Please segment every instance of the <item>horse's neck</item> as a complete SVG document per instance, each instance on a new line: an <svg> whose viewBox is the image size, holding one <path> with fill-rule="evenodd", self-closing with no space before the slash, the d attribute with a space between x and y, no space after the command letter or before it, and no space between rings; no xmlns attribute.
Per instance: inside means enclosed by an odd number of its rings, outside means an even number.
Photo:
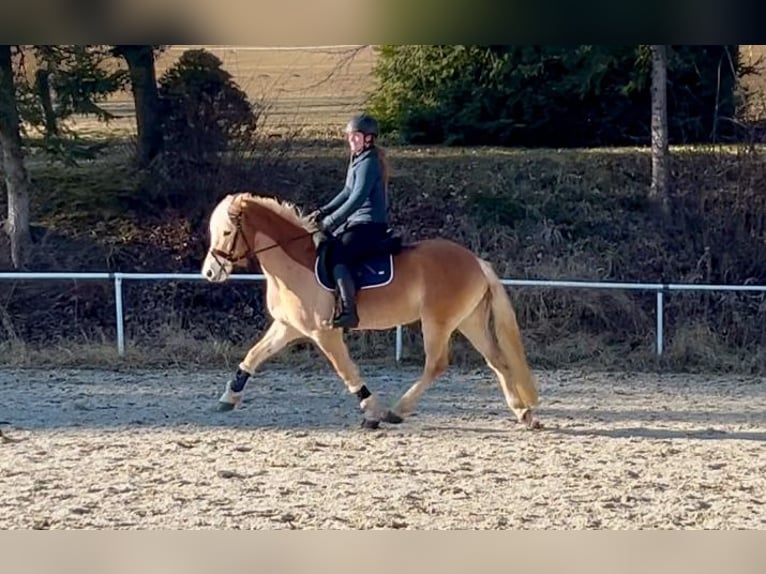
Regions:
<svg viewBox="0 0 766 574"><path fill-rule="evenodd" d="M316 254L310 235L305 229L262 205L256 205L253 211L254 226L257 230L253 246L262 268L275 276L282 276L288 267L293 267L295 263L312 271Z"/></svg>

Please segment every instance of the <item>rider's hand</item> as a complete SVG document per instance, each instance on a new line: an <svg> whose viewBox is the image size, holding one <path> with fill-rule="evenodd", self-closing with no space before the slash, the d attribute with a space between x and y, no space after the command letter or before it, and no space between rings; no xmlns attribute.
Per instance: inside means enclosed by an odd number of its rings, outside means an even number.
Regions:
<svg viewBox="0 0 766 574"><path fill-rule="evenodd" d="M312 240L317 248L323 243L330 239L327 233L323 231L319 230L312 234Z"/></svg>
<svg viewBox="0 0 766 574"><path fill-rule="evenodd" d="M310 213L307 217L309 221L318 227L324 214L322 212L319 208Z"/></svg>

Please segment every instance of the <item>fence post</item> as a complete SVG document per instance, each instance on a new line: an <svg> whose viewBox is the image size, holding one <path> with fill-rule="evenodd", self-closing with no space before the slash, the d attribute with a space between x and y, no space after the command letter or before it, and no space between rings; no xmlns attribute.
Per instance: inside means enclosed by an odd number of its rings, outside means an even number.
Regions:
<svg viewBox="0 0 766 574"><path fill-rule="evenodd" d="M116 319L117 338L118 356L124 356L125 350L124 327L123 305L122 282L122 273L118 272L114 274L115 299Z"/></svg>
<svg viewBox="0 0 766 574"><path fill-rule="evenodd" d="M664 326L663 319L664 309L663 302L664 294L662 289L658 289L656 295L656 350L657 356L661 356L664 349Z"/></svg>
<svg viewBox="0 0 766 574"><path fill-rule="evenodd" d="M396 328L396 362L400 362L402 355L403 337L402 326L398 325Z"/></svg>

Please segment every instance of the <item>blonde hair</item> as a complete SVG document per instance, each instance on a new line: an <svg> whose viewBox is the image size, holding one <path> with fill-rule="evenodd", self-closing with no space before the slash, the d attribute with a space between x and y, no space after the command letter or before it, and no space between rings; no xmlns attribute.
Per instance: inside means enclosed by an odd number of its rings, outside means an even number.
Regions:
<svg viewBox="0 0 766 574"><path fill-rule="evenodd" d="M388 159L386 150L381 146L376 143L373 144L377 151L379 164L381 171L384 187L384 194L386 198L386 202L388 205L388 189L390 177L390 164ZM349 151L350 156L353 157L353 152Z"/></svg>
<svg viewBox="0 0 766 574"><path fill-rule="evenodd" d="M378 152L378 157L384 184L384 190L387 196L388 194L388 187L390 175L390 166L385 149L382 147L376 145Z"/></svg>

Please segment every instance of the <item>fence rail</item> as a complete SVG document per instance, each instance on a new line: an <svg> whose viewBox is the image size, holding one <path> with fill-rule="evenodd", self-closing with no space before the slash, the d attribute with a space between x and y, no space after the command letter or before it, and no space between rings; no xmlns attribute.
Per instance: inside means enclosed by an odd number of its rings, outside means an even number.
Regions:
<svg viewBox="0 0 766 574"><path fill-rule="evenodd" d="M658 356L662 355L664 348L664 294L676 291L709 291L766 292L766 286L760 285L692 284L603 282L596 281L504 279L500 282L507 286L576 289L602 289L644 291L654 291L656 295L656 352ZM70 273L66 272L0 272L0 280L32 281L39 280L93 280L112 281L115 289L115 308L118 352L121 357L125 352L124 309L122 283L127 280L164 281L205 281L199 273L153 273L91 272ZM401 361L403 346L402 326L396 326L395 356L397 361ZM265 276L261 274L235 274L230 277L230 281L264 281Z"/></svg>

